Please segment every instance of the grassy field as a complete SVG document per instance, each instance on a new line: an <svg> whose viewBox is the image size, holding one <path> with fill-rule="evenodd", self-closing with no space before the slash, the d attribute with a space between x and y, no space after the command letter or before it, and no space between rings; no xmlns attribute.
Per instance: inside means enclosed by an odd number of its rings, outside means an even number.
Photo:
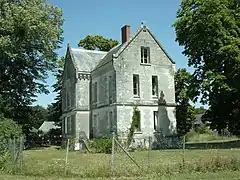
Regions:
<svg viewBox="0 0 240 180"><path fill-rule="evenodd" d="M147 179L147 177L151 179L171 179L175 180L188 179L239 179L240 175L240 150L237 149L233 150L186 150L184 157L181 150L151 151L148 157L148 151L143 151L132 153L131 154L141 167L140 170L125 154L121 153L115 155L114 163L115 175L118 179L135 179ZM88 179L101 177L106 179L110 177L111 163L111 155L103 154L87 154L76 152L69 152L67 171L68 173L68 177L64 178L64 169L65 151L53 149L49 149L25 151L24 154L24 164L23 175L21 176L0 175L0 179L17 180L41 180L45 179L54 180L60 179L69 180L75 180L81 178Z"/></svg>
<svg viewBox="0 0 240 180"><path fill-rule="evenodd" d="M114 178L114 179L121 180L137 180L142 179L142 180L146 179L159 180L194 180L192 179L199 180L239 180L240 174L240 172L231 172L227 171L229 172L225 172L207 173L194 173L182 174L171 176L166 176L150 177L152 176L146 177L133 177L129 178L129 177L126 178L122 177L118 178ZM3 180L78 180L81 178L77 178L71 177L73 178L49 177L36 177L18 176L0 175L0 179ZM110 179L108 178L85 178L83 179L90 180L92 179L97 180L101 180Z"/></svg>

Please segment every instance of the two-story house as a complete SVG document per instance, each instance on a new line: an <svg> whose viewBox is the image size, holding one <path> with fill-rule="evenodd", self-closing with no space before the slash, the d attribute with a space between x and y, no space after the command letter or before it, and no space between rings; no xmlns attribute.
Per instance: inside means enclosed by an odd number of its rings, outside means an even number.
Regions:
<svg viewBox="0 0 240 180"><path fill-rule="evenodd" d="M78 139L80 134L84 133L88 137L94 137L110 135L112 130L116 128L117 134L127 135L132 119L133 111L133 107L136 106L140 112L140 127L136 133L139 137L142 134L154 134L154 132L161 131L165 135L171 135L176 133L175 102L174 76L175 70L175 64L154 36L146 25L142 24L131 37L130 30L130 25L123 26L121 30L122 36L122 42L108 52L95 51L78 48L73 48L69 45L67 49L63 77L62 102L62 108L63 136L67 134Z"/></svg>

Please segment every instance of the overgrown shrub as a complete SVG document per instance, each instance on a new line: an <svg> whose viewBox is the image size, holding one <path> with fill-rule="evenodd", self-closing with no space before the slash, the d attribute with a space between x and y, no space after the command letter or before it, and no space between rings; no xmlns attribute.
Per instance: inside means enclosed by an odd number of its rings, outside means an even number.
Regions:
<svg viewBox="0 0 240 180"><path fill-rule="evenodd" d="M22 137L22 131L21 127L16 124L13 120L9 119L8 119L1 117L0 120L0 170L4 168L9 159L7 152L8 150L8 140L10 139L19 138L21 135Z"/></svg>
<svg viewBox="0 0 240 180"><path fill-rule="evenodd" d="M89 148L90 148L92 152L99 153L107 153L107 154L111 153L112 147L112 139L109 137L105 137L101 138L97 138L93 139L89 142Z"/></svg>
<svg viewBox="0 0 240 180"><path fill-rule="evenodd" d="M141 130L139 129L140 127L140 112L137 107L138 106L134 106L133 110L133 114L130 129L129 127L129 132L127 140L127 146L131 146L129 145L131 144L133 139L134 133L137 130Z"/></svg>
<svg viewBox="0 0 240 180"><path fill-rule="evenodd" d="M213 131L211 129L210 130L208 126L204 124L200 124L200 125L194 128L195 132L201 134L213 134Z"/></svg>

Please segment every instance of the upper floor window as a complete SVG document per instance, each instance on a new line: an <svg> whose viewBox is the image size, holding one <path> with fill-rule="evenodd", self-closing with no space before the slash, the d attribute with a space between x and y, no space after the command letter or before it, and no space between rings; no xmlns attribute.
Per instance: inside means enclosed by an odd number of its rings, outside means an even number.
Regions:
<svg viewBox="0 0 240 180"><path fill-rule="evenodd" d="M66 105L67 107L65 108L70 108L71 106L71 99L70 94L68 90L66 90Z"/></svg>
<svg viewBox="0 0 240 180"><path fill-rule="evenodd" d="M97 83L96 81L93 85L94 90L93 91L94 95L93 93L93 102L97 102Z"/></svg>
<svg viewBox="0 0 240 180"><path fill-rule="evenodd" d="M154 96L158 96L158 77L156 76L152 76L152 95Z"/></svg>
<svg viewBox="0 0 240 180"><path fill-rule="evenodd" d="M150 62L150 48L148 47L141 47L141 63L145 64L149 64Z"/></svg>
<svg viewBox="0 0 240 180"><path fill-rule="evenodd" d="M139 96L139 75L134 74L133 77L133 92L134 96Z"/></svg>
<svg viewBox="0 0 240 180"><path fill-rule="evenodd" d="M109 76L109 82L108 80L109 85L108 83L109 88L108 86L109 93L108 91L109 97L109 102L111 105L112 101L112 76Z"/></svg>

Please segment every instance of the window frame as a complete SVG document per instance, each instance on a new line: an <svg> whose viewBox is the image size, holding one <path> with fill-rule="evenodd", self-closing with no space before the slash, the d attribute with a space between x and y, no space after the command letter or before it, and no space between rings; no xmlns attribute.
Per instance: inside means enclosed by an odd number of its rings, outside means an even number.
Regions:
<svg viewBox="0 0 240 180"><path fill-rule="evenodd" d="M141 46L141 64L150 64L150 48L148 47Z"/></svg>
<svg viewBox="0 0 240 180"><path fill-rule="evenodd" d="M153 125L154 131L157 131L158 123L158 111L153 111Z"/></svg>
<svg viewBox="0 0 240 180"><path fill-rule="evenodd" d="M137 74L133 74L133 84L132 89L133 87L133 93L134 97L140 97L140 88L139 75ZM136 84L136 88L135 86Z"/></svg>
<svg viewBox="0 0 240 180"><path fill-rule="evenodd" d="M152 96L154 97L158 97L158 76L154 75L152 77ZM154 93L155 91L155 95Z"/></svg>
<svg viewBox="0 0 240 180"><path fill-rule="evenodd" d="M108 87L109 103L110 104L112 104L112 90L113 92L112 83L112 76L109 76Z"/></svg>

